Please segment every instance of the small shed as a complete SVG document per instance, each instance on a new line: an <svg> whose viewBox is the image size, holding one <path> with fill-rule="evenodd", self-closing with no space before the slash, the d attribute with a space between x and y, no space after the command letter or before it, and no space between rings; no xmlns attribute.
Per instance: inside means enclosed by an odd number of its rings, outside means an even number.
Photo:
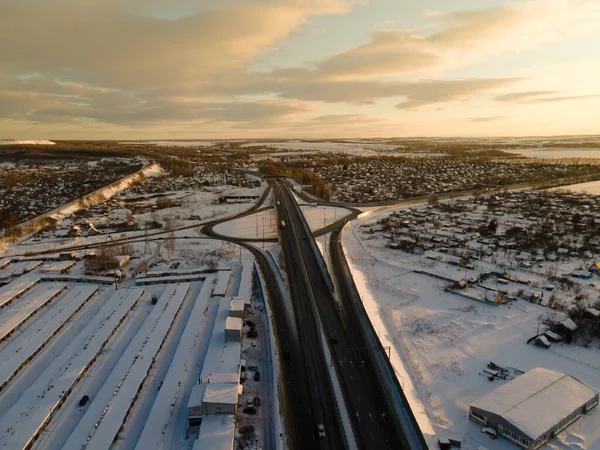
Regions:
<svg viewBox="0 0 600 450"><path fill-rule="evenodd" d="M226 319L225 330L225 342L241 342L242 338L242 332L243 322L241 318L235 317L229 317Z"/></svg>
<svg viewBox="0 0 600 450"><path fill-rule="evenodd" d="M589 317L594 318L600 318L600 311L594 308L588 307L590 308L586 308L586 313Z"/></svg>
<svg viewBox="0 0 600 450"><path fill-rule="evenodd" d="M232 298L230 302L229 316L231 317L242 318L244 317L244 312L245 304L243 299L239 298Z"/></svg>
<svg viewBox="0 0 600 450"><path fill-rule="evenodd" d="M571 276L575 278L584 279L591 279L592 275L593 274L589 271L579 270L580 271L576 271L572 272Z"/></svg>
<svg viewBox="0 0 600 450"><path fill-rule="evenodd" d="M486 291L485 295L484 296L484 300L491 303L497 303L501 302L502 298L502 294L496 291Z"/></svg>
<svg viewBox="0 0 600 450"><path fill-rule="evenodd" d="M551 345L547 338L543 335L539 335L534 341L534 345L538 346L539 347L547 349L550 348Z"/></svg>
<svg viewBox="0 0 600 450"><path fill-rule="evenodd" d="M236 414L240 387L236 384L226 383L210 383L206 385L202 399L203 408L206 415L223 414Z"/></svg>
<svg viewBox="0 0 600 450"><path fill-rule="evenodd" d="M545 332L544 331L544 336L551 342L561 342L562 340L562 336L549 330Z"/></svg>

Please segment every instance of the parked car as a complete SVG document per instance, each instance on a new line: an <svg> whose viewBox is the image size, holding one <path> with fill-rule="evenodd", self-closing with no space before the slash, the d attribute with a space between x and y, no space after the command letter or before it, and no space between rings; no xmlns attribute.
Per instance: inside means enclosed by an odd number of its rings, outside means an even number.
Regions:
<svg viewBox="0 0 600 450"><path fill-rule="evenodd" d="M257 411L255 407L250 406L243 409L243 413L246 414L252 415L256 414Z"/></svg>
<svg viewBox="0 0 600 450"><path fill-rule="evenodd" d="M250 365L249 367L248 365L248 369L254 371L258 370L258 367L254 365Z"/></svg>
<svg viewBox="0 0 600 450"><path fill-rule="evenodd" d="M260 381L260 372L258 371L256 371L254 375L254 381L256 381L256 382Z"/></svg>
<svg viewBox="0 0 600 450"><path fill-rule="evenodd" d="M259 407L261 403L260 398L258 397L254 397L254 406Z"/></svg>
<svg viewBox="0 0 600 450"><path fill-rule="evenodd" d="M255 323L251 320L246 320L246 325L251 326L249 327L254 327L255 325Z"/></svg>
<svg viewBox="0 0 600 450"><path fill-rule="evenodd" d="M483 427L482 429L481 427L481 432L487 435L492 439L496 439L497 437L497 433L495 429L488 427Z"/></svg>
<svg viewBox="0 0 600 450"><path fill-rule="evenodd" d="M247 332L247 336L250 338L255 338L259 335L258 334L255 330L251 330Z"/></svg>

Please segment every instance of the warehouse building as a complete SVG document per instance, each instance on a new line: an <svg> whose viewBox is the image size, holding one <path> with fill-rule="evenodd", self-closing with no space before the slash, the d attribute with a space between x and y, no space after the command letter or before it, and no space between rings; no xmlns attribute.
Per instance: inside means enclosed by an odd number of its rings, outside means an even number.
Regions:
<svg viewBox="0 0 600 450"><path fill-rule="evenodd" d="M501 436L522 449L535 450L541 447L551 438L562 431L598 405L599 396L597 392L569 375L542 368L535 368L478 399L470 405L469 419L482 426L493 428Z"/></svg>

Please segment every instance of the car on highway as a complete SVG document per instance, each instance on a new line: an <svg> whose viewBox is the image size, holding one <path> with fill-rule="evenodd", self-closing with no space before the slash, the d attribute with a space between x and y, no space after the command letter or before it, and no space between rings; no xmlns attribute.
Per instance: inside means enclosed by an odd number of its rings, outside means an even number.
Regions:
<svg viewBox="0 0 600 450"><path fill-rule="evenodd" d="M318 435L320 439L325 438L326 435L324 427L322 424L319 424L317 430L318 428Z"/></svg>
<svg viewBox="0 0 600 450"><path fill-rule="evenodd" d="M88 395L84 395L80 400L79 402L79 406L82 407L86 405L89 400L89 396Z"/></svg>

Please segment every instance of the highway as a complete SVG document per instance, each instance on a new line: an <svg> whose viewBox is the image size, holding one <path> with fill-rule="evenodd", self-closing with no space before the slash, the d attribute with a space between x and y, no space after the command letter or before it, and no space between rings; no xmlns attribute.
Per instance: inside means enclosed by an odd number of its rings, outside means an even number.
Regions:
<svg viewBox="0 0 600 450"><path fill-rule="evenodd" d="M297 237L302 234L295 230L298 225L294 212L282 190L276 188L274 192L277 203L278 220L290 224L280 229L282 246L285 262L288 285L291 294L293 310L298 331L299 344L302 350L300 357L306 361L309 389L310 413L301 419L305 426L313 431L313 441L307 444L310 448L329 449L340 449L347 448L328 368L321 342L319 322L315 305L314 292L310 289L309 272L303 261L303 256L300 251L302 246ZM325 427L325 438L318 438L317 428L320 423Z"/></svg>
<svg viewBox="0 0 600 450"><path fill-rule="evenodd" d="M353 336L361 341L361 345L372 350L367 354L375 370L374 375L378 378L372 382L386 387L386 394L383 398L393 415L392 421L398 435L401 435L405 444L404 448L416 449L428 447L398 380L394 369L389 360L386 350L382 345L371 323L356 287L342 247L340 235L344 224L337 224L337 229L332 232L329 243L330 261L338 297L340 301L340 313L346 330L353 330Z"/></svg>
<svg viewBox="0 0 600 450"><path fill-rule="evenodd" d="M407 449L422 448L411 446L407 441L386 398L391 387L381 383L371 354L381 350L367 343L359 329L357 322L348 316L343 323L332 289L322 258L316 247L313 237L293 196L284 182L275 180L273 185L275 197L279 202L277 209L280 220L286 220L286 226L281 232L281 241L286 259L289 286L292 291L294 309L307 310L305 316L311 320L317 321L310 311L315 310L322 323L334 361L347 407L349 411L356 442L359 448L368 449ZM308 293L302 294L302 289L294 284L303 284Z"/></svg>

